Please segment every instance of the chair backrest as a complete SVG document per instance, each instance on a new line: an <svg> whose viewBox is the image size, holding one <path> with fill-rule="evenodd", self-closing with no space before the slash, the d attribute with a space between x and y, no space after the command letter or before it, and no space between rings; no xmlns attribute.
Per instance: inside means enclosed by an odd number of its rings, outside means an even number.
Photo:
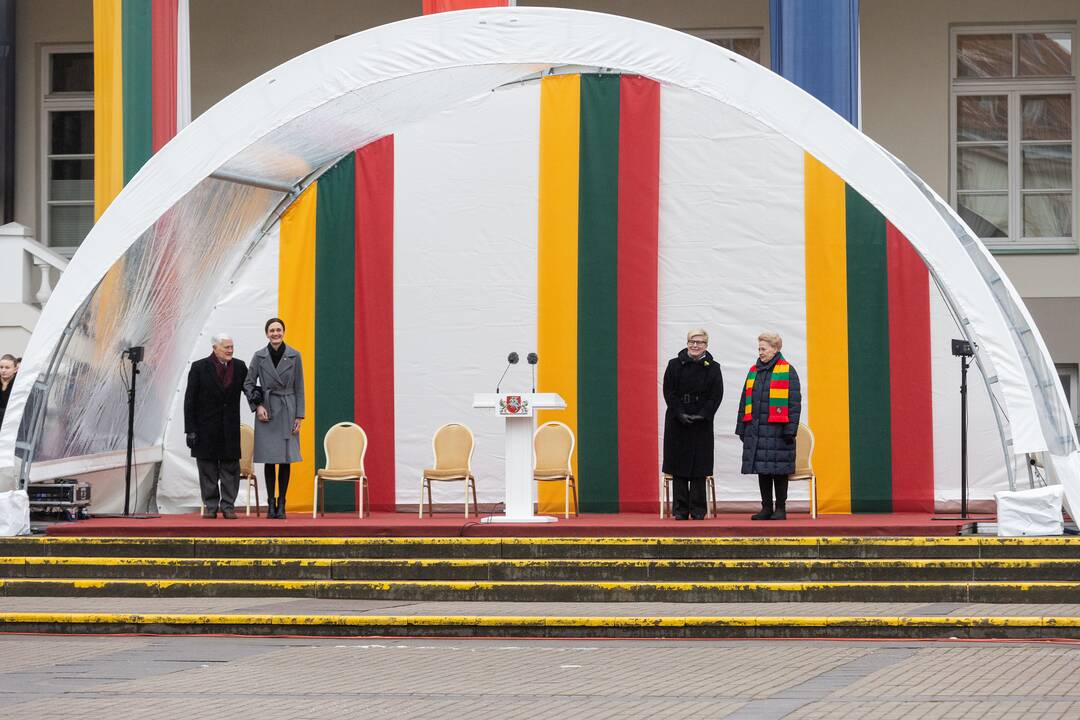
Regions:
<svg viewBox="0 0 1080 720"><path fill-rule="evenodd" d="M795 474L799 475L812 473L812 457L814 446L814 436L811 430L807 425L800 423L796 441L796 465Z"/></svg>
<svg viewBox="0 0 1080 720"><path fill-rule="evenodd" d="M471 470L471 459L474 448L474 438L470 429L465 425L458 423L447 423L436 430L432 442L435 469L439 470L460 469L465 468Z"/></svg>
<svg viewBox="0 0 1080 720"><path fill-rule="evenodd" d="M324 447L326 458L326 470L348 470L357 469L363 472L367 441L366 432L358 425L351 422L341 422L332 426L327 432L324 438Z"/></svg>
<svg viewBox="0 0 1080 720"><path fill-rule="evenodd" d="M243 476L249 476L253 474L254 429L250 426L242 423L240 427L241 454L240 463L240 474Z"/></svg>
<svg viewBox="0 0 1080 720"><path fill-rule="evenodd" d="M572 454L575 446L575 438L572 430L562 422L550 421L541 425L534 433L534 470L545 471L572 472L571 465Z"/></svg>

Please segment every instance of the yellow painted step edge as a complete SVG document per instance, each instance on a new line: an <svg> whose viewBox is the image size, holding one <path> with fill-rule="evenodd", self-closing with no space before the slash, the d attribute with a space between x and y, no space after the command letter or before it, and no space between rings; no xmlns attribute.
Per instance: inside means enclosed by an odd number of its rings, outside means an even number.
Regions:
<svg viewBox="0 0 1080 720"><path fill-rule="evenodd" d="M0 590L21 585L69 585L77 589L103 588L110 586L185 587L246 586L269 589L305 589L315 587L363 587L386 592L394 588L441 588L454 591L485 590L500 588L571 588L611 590L651 589L680 591L699 590L746 590L809 591L846 588L968 588L973 586L1003 590L1068 589L1080 590L1080 581L917 581L895 582L890 581L752 582L576 581L468 581L430 580L248 580L241 579L209 580L167 579L110 579L19 578L0 580Z"/></svg>
<svg viewBox="0 0 1080 720"><path fill-rule="evenodd" d="M479 567L491 565L517 567L564 565L590 567L641 567L732 568L779 568L792 566L821 567L944 568L969 568L982 567L1023 568L1068 566L1080 563L1080 558L812 558L759 559L691 558L686 559L552 558L274 558L140 557L63 556L0 556L0 566L32 565L37 566L83 565L97 567L142 566L189 566L268 567L282 565L305 567L320 567L378 565L403 566Z"/></svg>
<svg viewBox="0 0 1080 720"><path fill-rule="evenodd" d="M490 627L519 626L572 627L727 627L734 626L757 627L895 627L908 626L948 628L955 627L1080 627L1080 617L1048 616L925 616L678 616L656 617L592 616L475 616L461 615L427 616L218 614L105 613L30 612L0 612L0 624L84 624L89 625L122 624L150 625L155 624L190 625L286 625L305 626L328 625L365 627L380 626L467 626Z"/></svg>

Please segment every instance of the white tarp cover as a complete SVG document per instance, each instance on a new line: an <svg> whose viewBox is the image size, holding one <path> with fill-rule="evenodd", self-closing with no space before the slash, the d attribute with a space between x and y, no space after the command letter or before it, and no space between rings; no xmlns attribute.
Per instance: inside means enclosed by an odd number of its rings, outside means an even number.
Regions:
<svg viewBox="0 0 1080 720"><path fill-rule="evenodd" d="M1003 430L1015 454L1050 450L1049 468L1080 508L1080 454L1047 350L1017 294L990 255L942 201L892 157L812 97L758 65L683 33L629 19L579 11L527 8L505 8L426 16L358 33L298 57L242 87L186 128L141 170L94 227L43 312L31 342L0 433L0 472L14 478L16 433L25 442L34 412L45 398L41 390L27 403L34 380L50 380L43 436L33 449L38 457L59 457L120 449L123 408L122 386L116 381L122 348L145 343L154 361L140 377L139 446L160 443L187 358L200 355L197 336L219 297L286 194L208 178L219 171L290 185L347 152L389 132L407 136L409 126L545 68L572 65L598 66L646 76L663 83L668 104L693 96L719 102L744 119L789 144L792 157L804 148L872 202L910 241L923 258L969 337L977 343L980 361L1009 422ZM690 318L661 319L660 339L663 357L672 352L676 329ZM660 304L678 302L677 289L662 286ZM800 331L793 327L787 336L797 347ZM661 268L683 251L673 247Z"/></svg>

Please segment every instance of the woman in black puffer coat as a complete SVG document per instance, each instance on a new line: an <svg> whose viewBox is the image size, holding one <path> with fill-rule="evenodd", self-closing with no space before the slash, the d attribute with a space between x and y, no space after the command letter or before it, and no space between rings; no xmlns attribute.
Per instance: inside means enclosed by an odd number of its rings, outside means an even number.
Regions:
<svg viewBox="0 0 1080 720"><path fill-rule="evenodd" d="M720 367L707 350L708 336L704 329L696 329L687 334L687 346L668 362L663 381L663 392L667 407L663 443L663 472L673 476L673 493L672 514L676 520L704 519L707 509L705 478L713 474L714 416L723 398L723 381Z"/></svg>
<svg viewBox="0 0 1080 720"><path fill-rule="evenodd" d="M777 333L765 331L758 338L758 361L750 369L739 406L736 433L743 441L742 474L758 474L762 506L761 511L751 516L753 520L786 519L786 504L789 475L795 471L796 453L796 439L801 413L801 389L798 375L795 370L781 355L782 339ZM775 488L775 505L772 497Z"/></svg>

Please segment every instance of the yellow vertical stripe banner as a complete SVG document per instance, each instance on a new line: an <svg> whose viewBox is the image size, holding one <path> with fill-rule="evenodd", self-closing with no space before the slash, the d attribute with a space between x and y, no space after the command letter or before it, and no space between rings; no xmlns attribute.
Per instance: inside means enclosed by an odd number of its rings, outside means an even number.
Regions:
<svg viewBox="0 0 1080 720"><path fill-rule="evenodd" d="M281 218L280 225L280 245L278 279L279 294L278 315L286 323L286 342L301 354L305 376L305 418L301 425L300 440L302 462L293 464L287 500L287 509L291 511L310 511L312 507L315 465L315 389L316 385L315 370L315 251L317 220L317 183L306 189Z"/></svg>
<svg viewBox="0 0 1080 720"><path fill-rule="evenodd" d="M577 374L578 236L580 113L580 75L561 75L542 78L541 85L539 162L537 342L538 354L544 361L538 365L538 391L559 393L568 405L565 411L543 411L538 413L537 424L553 420L566 423L577 438ZM561 483L542 483L539 489L538 500L539 511L545 513L563 512L564 490ZM580 488L576 445L572 465Z"/></svg>
<svg viewBox="0 0 1080 720"><path fill-rule="evenodd" d="M806 301L808 348L806 392L809 413L807 420L815 435L814 459L819 513L846 514L851 512L848 350L848 327L845 184L838 176L810 155L805 154L805 231Z"/></svg>
<svg viewBox="0 0 1080 720"><path fill-rule="evenodd" d="M122 0L93 0L94 67L94 152L95 156L94 215L96 221L123 187L123 103L122 80Z"/></svg>

